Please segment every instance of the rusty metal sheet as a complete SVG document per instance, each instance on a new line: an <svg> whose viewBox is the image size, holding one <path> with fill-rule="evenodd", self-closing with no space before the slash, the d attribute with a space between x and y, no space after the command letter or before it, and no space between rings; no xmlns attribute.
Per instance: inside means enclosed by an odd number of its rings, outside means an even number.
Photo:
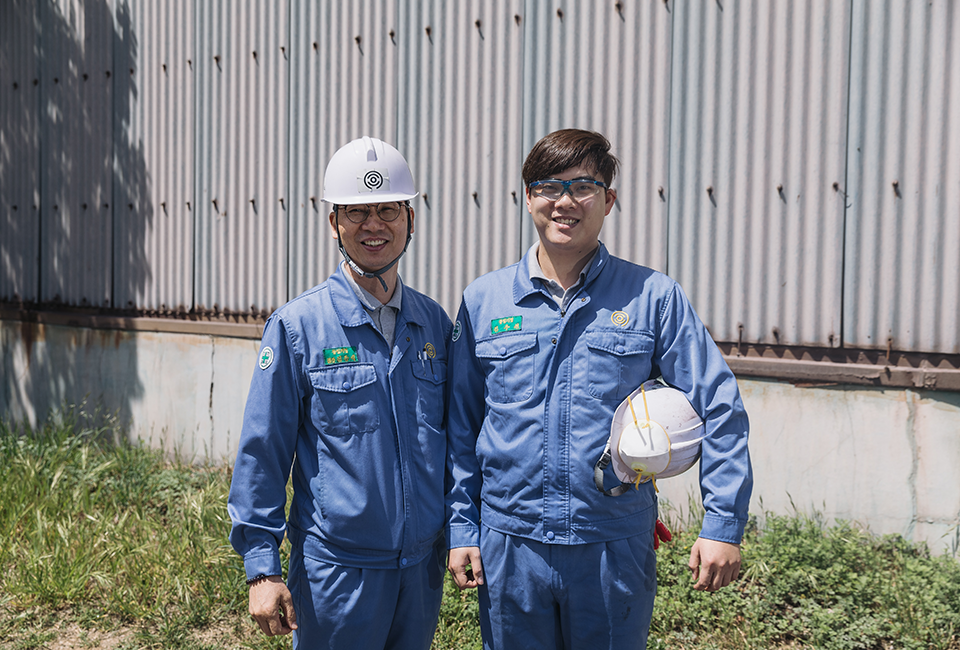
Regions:
<svg viewBox="0 0 960 650"><path fill-rule="evenodd" d="M113 173L112 110L114 81L113 54L114 26L113 3L75 0L39 3L41 64L40 87L40 144L41 230L40 297L42 301L78 306L112 307L112 189Z"/></svg>
<svg viewBox="0 0 960 650"><path fill-rule="evenodd" d="M323 175L329 158L345 143L362 136L376 137L396 146L397 57L396 4L370 0L346 3L332 0L292 2L290 62L290 137L289 158L291 205L290 212L290 237L287 265L289 278L288 299L321 282L334 271L341 258L328 222L330 206L322 202Z"/></svg>
<svg viewBox="0 0 960 650"><path fill-rule="evenodd" d="M195 306L198 311L219 314L264 314L285 302L287 294L287 246L290 199L287 193L289 90L289 9L287 1L258 0L247 2L198 2L196 16L196 119Z"/></svg>
<svg viewBox="0 0 960 650"><path fill-rule="evenodd" d="M960 6L949 0L918 3L905 0L855 1L851 66L849 170L844 295L844 344L855 347L950 353L960 353L960 120Z"/></svg>
<svg viewBox="0 0 960 650"><path fill-rule="evenodd" d="M0 4L0 300L36 302L39 294L40 198L39 99L39 46L36 3L25 0L11 0Z"/></svg>
<svg viewBox="0 0 960 650"><path fill-rule="evenodd" d="M121 3L116 11L115 68L113 143L116 159L113 188L114 224L114 254L113 285L117 307L158 314L184 314L193 307L194 169L194 86L194 26L195 4L193 0L141 0Z"/></svg>
<svg viewBox="0 0 960 650"><path fill-rule="evenodd" d="M518 217L523 200L519 177L521 149L521 49L523 34L522 3L518 0L454 2L434 1L401 3L397 34L402 82L399 87L398 148L407 156L421 195L412 204L416 211L416 231L408 253L399 265L403 281L435 298L452 317L457 312L463 288L478 276L516 261L520 254Z"/></svg>
<svg viewBox="0 0 960 650"><path fill-rule="evenodd" d="M675 3L674 60L672 73L669 271L683 286L716 340L835 347L840 345L848 54L850 26L849 4L828 1L756 0L741 3Z"/></svg>

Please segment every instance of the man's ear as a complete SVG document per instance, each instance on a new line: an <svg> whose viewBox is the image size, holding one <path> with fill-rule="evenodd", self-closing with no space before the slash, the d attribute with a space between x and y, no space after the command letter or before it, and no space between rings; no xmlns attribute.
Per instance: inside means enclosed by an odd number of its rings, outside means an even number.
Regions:
<svg viewBox="0 0 960 650"><path fill-rule="evenodd" d="M617 191L612 188L608 188L605 192L605 216L609 214L613 207L616 201L617 195Z"/></svg>
<svg viewBox="0 0 960 650"><path fill-rule="evenodd" d="M329 215L329 221L332 232L333 239L338 239L339 237L335 212L331 211Z"/></svg>

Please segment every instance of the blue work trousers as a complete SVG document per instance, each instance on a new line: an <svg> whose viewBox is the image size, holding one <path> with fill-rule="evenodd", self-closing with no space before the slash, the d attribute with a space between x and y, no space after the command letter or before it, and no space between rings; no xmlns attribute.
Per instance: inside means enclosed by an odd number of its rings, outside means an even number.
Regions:
<svg viewBox="0 0 960 650"><path fill-rule="evenodd" d="M479 587L481 631L485 650L591 650L602 649L629 650L645 648L651 620L656 590L656 558L651 531L622 540L578 545L545 544L521 537L506 535L481 525L481 554L485 583Z"/></svg>
<svg viewBox="0 0 960 650"><path fill-rule="evenodd" d="M298 627L293 633L293 649L298 650L346 650L429 649L436 629L442 594L446 550L442 537L429 556L416 565L400 569L362 569L332 564L303 555L302 551L294 548L291 553L289 587L293 598Z"/></svg>

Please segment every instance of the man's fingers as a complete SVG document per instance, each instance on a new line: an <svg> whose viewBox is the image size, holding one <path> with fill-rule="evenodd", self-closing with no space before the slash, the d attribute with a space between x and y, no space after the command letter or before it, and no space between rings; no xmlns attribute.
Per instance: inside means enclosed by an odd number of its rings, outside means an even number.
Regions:
<svg viewBox="0 0 960 650"><path fill-rule="evenodd" d="M297 629L296 614L293 604L292 596L287 589L281 600L281 606L280 617L283 622L285 622L287 631L283 632L285 634L290 631Z"/></svg>
<svg viewBox="0 0 960 650"><path fill-rule="evenodd" d="M296 618L290 592L279 576L271 576L250 586L249 599L249 611L263 633L269 636L289 634L296 626Z"/></svg>
<svg viewBox="0 0 960 650"><path fill-rule="evenodd" d="M691 570L694 582L694 589L698 590L715 591L729 584L738 576L741 562L739 545L700 538L698 538L691 550L689 566Z"/></svg>
<svg viewBox="0 0 960 650"><path fill-rule="evenodd" d="M462 547L449 550L448 568L458 589L473 588L483 583L483 570L478 547Z"/></svg>

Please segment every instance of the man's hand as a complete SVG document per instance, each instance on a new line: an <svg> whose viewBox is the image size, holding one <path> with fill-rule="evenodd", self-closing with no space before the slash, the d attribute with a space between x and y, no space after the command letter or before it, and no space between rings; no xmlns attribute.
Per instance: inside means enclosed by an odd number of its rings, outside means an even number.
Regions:
<svg viewBox="0 0 960 650"><path fill-rule="evenodd" d="M695 590L716 591L727 585L738 577L741 563L740 550L739 545L701 538L698 538L691 550L689 565L695 585Z"/></svg>
<svg viewBox="0 0 960 650"><path fill-rule="evenodd" d="M291 594L280 576L269 576L251 585L249 589L249 612L266 636L284 635L289 634L297 627Z"/></svg>
<svg viewBox="0 0 960 650"><path fill-rule="evenodd" d="M483 583L483 572L479 547L472 546L449 549L448 568L456 584L459 589L474 588Z"/></svg>

